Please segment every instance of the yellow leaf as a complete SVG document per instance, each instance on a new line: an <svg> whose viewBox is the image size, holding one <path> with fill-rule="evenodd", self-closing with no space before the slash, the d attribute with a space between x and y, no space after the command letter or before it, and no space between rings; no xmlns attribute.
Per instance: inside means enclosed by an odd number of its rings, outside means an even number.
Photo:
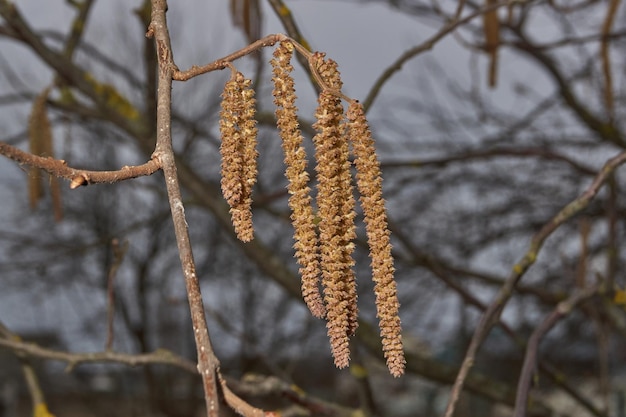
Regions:
<svg viewBox="0 0 626 417"><path fill-rule="evenodd" d="M299 395L303 395L302 396L306 395L305 391L300 388L300 387L295 384L291 384L290 387L293 391Z"/></svg>
<svg viewBox="0 0 626 417"><path fill-rule="evenodd" d="M621 289L617 289L615 293L614 298L614 303L620 305L626 305L626 290Z"/></svg>
<svg viewBox="0 0 626 417"><path fill-rule="evenodd" d="M34 410L33 417L55 417L48 409L46 404L44 403L38 403L35 408Z"/></svg>
<svg viewBox="0 0 626 417"><path fill-rule="evenodd" d="M130 120L135 120L139 118L140 113L132 103L131 103L112 86L98 81L91 74L86 73L85 77L86 81L90 84L102 102L119 114Z"/></svg>
<svg viewBox="0 0 626 417"><path fill-rule="evenodd" d="M352 364L350 367L350 373L354 376L358 378L363 378L367 377L368 373L367 369L364 367L360 365Z"/></svg>

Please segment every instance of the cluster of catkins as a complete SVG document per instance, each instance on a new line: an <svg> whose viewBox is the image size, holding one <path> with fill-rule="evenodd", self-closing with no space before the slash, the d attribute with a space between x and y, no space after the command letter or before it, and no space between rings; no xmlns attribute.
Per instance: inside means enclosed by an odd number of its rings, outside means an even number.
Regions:
<svg viewBox="0 0 626 417"><path fill-rule="evenodd" d="M382 179L371 133L361 104L344 96L341 92L342 84L336 63L318 52L310 54L298 47L298 52L306 53L314 76L321 88L314 127L318 133L314 136L317 189L315 210L310 188L306 154L297 116L296 98L291 61L296 46L292 40L284 40L277 47L272 58L275 112L285 158L291 216L294 229L294 247L301 277L303 298L314 317L326 318L328 334L335 363L340 368L348 367L350 358L349 339L357 329L357 295L353 256L355 233L355 202L353 194L350 155L352 151L356 174L356 182L363 211L369 245L373 280L384 355L391 374L397 377L404 373L405 362L402 345L398 302L387 217L382 196ZM252 188L256 181L257 167L255 104L251 81L233 69L233 75L224 88L220 122L222 167L222 193L229 204L233 224L239 240L250 241L253 237L251 202ZM349 106L345 115L341 99L347 99Z"/></svg>

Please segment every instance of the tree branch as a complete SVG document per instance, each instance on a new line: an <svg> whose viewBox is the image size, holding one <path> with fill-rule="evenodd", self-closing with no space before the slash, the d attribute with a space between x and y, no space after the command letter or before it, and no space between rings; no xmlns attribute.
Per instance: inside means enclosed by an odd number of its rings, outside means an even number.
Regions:
<svg viewBox="0 0 626 417"><path fill-rule="evenodd" d="M46 157L37 156L21 150L4 142L0 142L0 154L19 163L39 168L56 177L64 178L71 181L70 188L74 189L82 185L101 183L113 183L132 178L151 175L160 169L160 161L153 159L141 165L135 166L124 166L120 170L112 171L92 171L73 168L68 166L65 161Z"/></svg>
<svg viewBox="0 0 626 417"><path fill-rule="evenodd" d="M233 61L249 54L265 47L272 46L278 42L287 38L281 34L271 34L235 52L213 62L202 66L193 66L189 69L185 71L175 70L172 74L173 79L179 81L186 81L196 76L209 72L226 68Z"/></svg>
<svg viewBox="0 0 626 417"><path fill-rule="evenodd" d="M436 33L422 43L407 50L398 57L391 65L387 67L374 83L367 97L363 102L365 110L369 109L380 92L383 86L394 74L400 70L405 63L420 54L431 49L440 41L459 27L487 12L496 10L501 7L516 4L530 3L536 0L506 0L506 1L495 3L475 11L461 19L460 14L463 8L465 1L460 2L457 9L456 16L447 23Z"/></svg>
<svg viewBox="0 0 626 417"><path fill-rule="evenodd" d="M457 402L470 369L472 368L475 356L492 327L498 322L501 312L513 293L514 288L526 272L535 262L545 240L562 224L584 209L595 196L599 190L610 177L614 170L626 161L626 151L608 160L604 166L584 193L567 205L555 216L534 236L524 257L514 266L511 274L500 290L495 299L489 306L481 318L472 338L454 385L445 413L445 417L452 417Z"/></svg>
<svg viewBox="0 0 626 417"><path fill-rule="evenodd" d="M513 417L524 417L527 415L528 393L537 361L538 351L540 341L551 328L560 320L565 317L580 303L597 294L598 290L598 286L593 286L575 294L566 300L562 301L557 306L536 329L532 334L529 340L527 347L524 361L518 383L517 390L515 409Z"/></svg>
<svg viewBox="0 0 626 417"><path fill-rule="evenodd" d="M219 369L219 362L213 351L205 316L203 303L192 250L177 173L171 135L171 99L172 77L175 70L166 18L167 4L165 0L152 0L152 14L147 36L154 37L158 61L158 77L157 98L156 147L154 155L161 163L165 178L172 218L174 226L179 255L185 279L197 351L198 369L202 377L208 417L219 417L219 406L217 373Z"/></svg>
<svg viewBox="0 0 626 417"><path fill-rule="evenodd" d="M610 120L604 121L587 107L583 103L575 94L572 84L568 82L558 68L554 60L532 44L524 34L519 29L511 28L522 41L513 43L515 48L537 61L550 75L558 87L565 103L579 119L582 122L592 131L598 134L598 136L604 140L611 142L622 148L626 147L626 141L622 132L617 125Z"/></svg>
<svg viewBox="0 0 626 417"><path fill-rule="evenodd" d="M483 150L470 150L458 154L437 158L396 161L385 161L381 162L381 167L386 168L395 168L410 167L419 168L428 166L439 167L444 167L452 163L485 159L500 157L534 157L548 160L564 162L569 165L574 169L586 175L595 176L597 172L570 158L545 147L519 147L515 148L495 148Z"/></svg>
<svg viewBox="0 0 626 417"><path fill-rule="evenodd" d="M161 364L174 366L194 374L198 372L195 364L165 349L159 349L151 353L135 354L128 354L111 351L83 353L74 353L50 349L39 346L35 344L8 338L0 338L0 346L10 349L15 352L22 353L34 357L64 362L68 364L66 370L70 371L77 366L84 363L101 363L106 362L115 363L119 363L131 366L136 366L150 364Z"/></svg>

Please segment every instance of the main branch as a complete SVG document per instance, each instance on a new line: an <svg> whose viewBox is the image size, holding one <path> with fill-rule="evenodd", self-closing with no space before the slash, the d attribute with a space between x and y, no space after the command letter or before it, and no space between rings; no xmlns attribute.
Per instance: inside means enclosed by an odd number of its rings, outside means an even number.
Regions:
<svg viewBox="0 0 626 417"><path fill-rule="evenodd" d="M206 322L204 308L194 261L187 223L185 217L171 137L171 99L172 77L175 70L165 13L167 8L166 0L152 0L152 10L151 21L147 36L153 36L155 40L158 62L157 117L157 141L154 157L160 161L164 174L182 269L184 274L197 350L198 370L202 376L208 417L218 417L219 413L217 378L219 362L213 351Z"/></svg>

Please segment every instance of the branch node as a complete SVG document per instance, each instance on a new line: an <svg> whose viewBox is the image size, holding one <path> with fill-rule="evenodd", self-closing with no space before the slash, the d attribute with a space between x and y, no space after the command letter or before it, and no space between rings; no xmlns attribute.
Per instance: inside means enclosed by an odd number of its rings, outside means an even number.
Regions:
<svg viewBox="0 0 626 417"><path fill-rule="evenodd" d="M85 186L88 185L89 181L89 176L83 173L81 173L72 178L70 185L70 189L75 189L81 186Z"/></svg>

